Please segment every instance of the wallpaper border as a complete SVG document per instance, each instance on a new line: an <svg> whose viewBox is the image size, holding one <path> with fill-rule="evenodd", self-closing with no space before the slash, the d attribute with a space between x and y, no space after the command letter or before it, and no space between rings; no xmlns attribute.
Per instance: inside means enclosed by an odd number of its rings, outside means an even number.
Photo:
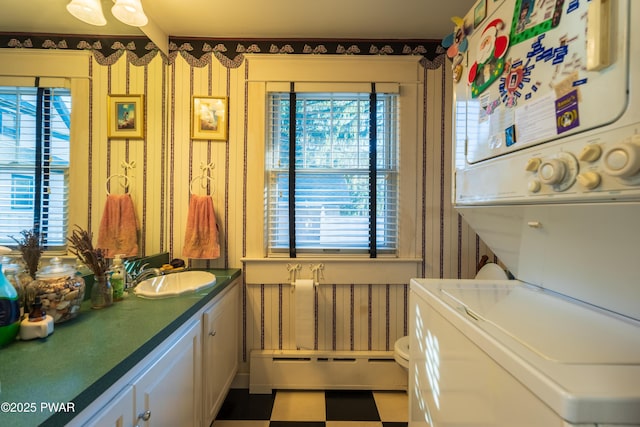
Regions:
<svg viewBox="0 0 640 427"><path fill-rule="evenodd" d="M177 56L182 56L192 67L204 67L212 63L214 57L226 68L237 68L242 64L246 53L290 54L306 54L319 55L326 54L349 55L422 55L420 63L427 69L437 69L444 63L446 55L439 41L429 40L351 40L329 39L322 40L248 39L215 39L169 38L169 56L162 53L152 41L142 36L123 36L113 37L73 35L0 33L0 48L45 49L67 49L91 51L99 65L113 65L125 54L129 63L138 66L148 65L156 55L161 55L165 63L173 64Z"/></svg>

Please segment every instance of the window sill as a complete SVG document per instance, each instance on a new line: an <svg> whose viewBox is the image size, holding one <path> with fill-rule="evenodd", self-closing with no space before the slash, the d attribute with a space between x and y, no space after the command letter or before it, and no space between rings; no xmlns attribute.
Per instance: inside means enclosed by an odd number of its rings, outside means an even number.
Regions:
<svg viewBox="0 0 640 427"><path fill-rule="evenodd" d="M369 258L353 256L330 257L324 256L306 256L295 258L247 258L241 259L245 266L245 276L247 284L282 284L289 283L290 279L289 268L300 266L296 278L301 279L312 279L311 267L322 263L322 269L319 282L323 284L407 284L411 278L418 277L422 260L418 258L403 258L389 257Z"/></svg>

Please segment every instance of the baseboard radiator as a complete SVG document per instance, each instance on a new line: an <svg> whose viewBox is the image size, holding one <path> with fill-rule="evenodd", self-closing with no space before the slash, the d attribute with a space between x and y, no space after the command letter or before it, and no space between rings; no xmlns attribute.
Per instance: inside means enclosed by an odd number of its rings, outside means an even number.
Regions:
<svg viewBox="0 0 640 427"><path fill-rule="evenodd" d="M395 362L392 351L317 351L295 350L262 350L251 352L250 359L249 392L259 394L270 394L274 389L321 390L407 390L408 372Z"/></svg>

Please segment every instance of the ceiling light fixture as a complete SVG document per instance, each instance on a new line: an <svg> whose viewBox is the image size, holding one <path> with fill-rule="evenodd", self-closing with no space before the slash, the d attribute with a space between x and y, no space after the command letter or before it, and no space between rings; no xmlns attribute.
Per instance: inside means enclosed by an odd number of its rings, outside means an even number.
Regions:
<svg viewBox="0 0 640 427"><path fill-rule="evenodd" d="M114 0L115 4L111 10L113 15L122 22L129 25L139 27L146 25L148 23L148 19L143 10L142 5L140 0Z"/></svg>
<svg viewBox="0 0 640 427"><path fill-rule="evenodd" d="M104 26L107 22L103 14L102 8L99 0L71 0L66 7L70 14L71 14L78 19L89 24L99 26Z"/></svg>

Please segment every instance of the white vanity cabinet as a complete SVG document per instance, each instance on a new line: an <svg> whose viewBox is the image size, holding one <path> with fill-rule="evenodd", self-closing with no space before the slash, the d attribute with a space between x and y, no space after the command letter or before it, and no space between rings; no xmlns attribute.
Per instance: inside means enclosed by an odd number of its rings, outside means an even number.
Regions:
<svg viewBox="0 0 640 427"><path fill-rule="evenodd" d="M95 427L124 427L136 424L131 424L132 416L134 413L134 393L133 386L128 385L86 424ZM74 420L71 425L78 425Z"/></svg>
<svg viewBox="0 0 640 427"><path fill-rule="evenodd" d="M202 425L201 386L201 322L199 318L192 318L157 349L160 354L151 361L145 364L141 371L133 370L126 377L127 384L105 405L95 413L90 407L69 424L73 426L109 427L194 426ZM106 393L94 402L98 405L110 396Z"/></svg>
<svg viewBox="0 0 640 427"><path fill-rule="evenodd" d="M202 362L204 422L205 427L211 425L222 403L238 369L238 349L239 341L238 337L240 300L239 295L239 286L232 285L223 296L204 311L203 318L202 349L203 353Z"/></svg>
<svg viewBox="0 0 640 427"><path fill-rule="evenodd" d="M166 353L142 374L134 383L135 401L135 425L142 427L159 426L198 426L202 425L201 412L201 377L200 321L191 321L185 334L168 349Z"/></svg>
<svg viewBox="0 0 640 427"><path fill-rule="evenodd" d="M204 306L126 374L114 382L112 386L72 420L67 426L116 427L170 427L181 426L206 427L210 426L224 399L238 368L239 290L238 279Z"/></svg>

